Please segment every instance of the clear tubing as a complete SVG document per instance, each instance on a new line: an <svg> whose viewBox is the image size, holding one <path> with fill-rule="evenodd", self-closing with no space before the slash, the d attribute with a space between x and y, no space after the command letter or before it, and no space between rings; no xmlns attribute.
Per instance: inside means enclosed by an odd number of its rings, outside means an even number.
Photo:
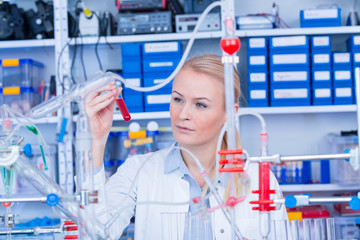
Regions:
<svg viewBox="0 0 360 240"><path fill-rule="evenodd" d="M299 220L292 220L290 223L291 230L291 234L292 240L300 240L300 231L299 233L300 228L299 224Z"/></svg>
<svg viewBox="0 0 360 240"><path fill-rule="evenodd" d="M333 218L326 218L326 237L327 235L326 239L329 240L336 240L335 227L335 219Z"/></svg>
<svg viewBox="0 0 360 240"><path fill-rule="evenodd" d="M125 86L132 89L136 91L144 92L148 92L157 90L168 84L176 75L180 70L184 63L186 61L192 46L195 39L195 37L199 29L207 14L214 8L218 6L222 6L222 4L220 1L216 1L209 5L203 12L199 18L190 38L186 48L182 57L179 63L175 69L171 74L169 77L159 84L155 85L151 87L139 87L126 83L126 81L120 77L117 78L121 81L121 82L125 84Z"/></svg>

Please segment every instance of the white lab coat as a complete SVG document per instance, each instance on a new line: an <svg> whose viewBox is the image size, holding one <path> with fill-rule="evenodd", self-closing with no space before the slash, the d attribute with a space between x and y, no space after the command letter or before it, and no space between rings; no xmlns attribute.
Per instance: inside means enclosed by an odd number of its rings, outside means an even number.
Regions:
<svg viewBox="0 0 360 240"><path fill-rule="evenodd" d="M181 173L177 170L169 174L164 174L164 162L170 149L168 148L155 152L144 155L140 155L129 158L125 162L110 179L106 183L104 168L94 176L95 188L99 190L100 204L97 204L96 211L100 221L104 223L110 219L110 215L113 215L121 209L121 215L117 217L115 222L110 229L110 236L114 239L118 239L121 235L124 229L129 223L130 218L135 215L135 240L161 240L163 231L161 220L161 213L169 212L174 213L179 213L188 212L190 205L142 205L134 206L135 202L153 201L158 202L184 202L189 201L189 183L181 178ZM258 218L259 212L252 210L253 205L249 204L249 201L258 200L258 194L249 193L245 201L236 206L236 222L243 236L249 239L261 239L258 229L259 223ZM213 232L217 240L226 240L231 239L231 227L220 209L214 212ZM250 190L258 190L258 164L251 164L247 172L251 179ZM279 210L271 211L271 219L288 219L284 205ZM271 174L271 189L277 190L277 194L271 197L278 198L282 197L278 184L273 174ZM221 197L224 197L225 186L219 184L218 189ZM213 207L218 205L214 197L210 196L210 206ZM131 196L126 197L132 184L135 184L129 195ZM105 190L100 188L105 184Z"/></svg>

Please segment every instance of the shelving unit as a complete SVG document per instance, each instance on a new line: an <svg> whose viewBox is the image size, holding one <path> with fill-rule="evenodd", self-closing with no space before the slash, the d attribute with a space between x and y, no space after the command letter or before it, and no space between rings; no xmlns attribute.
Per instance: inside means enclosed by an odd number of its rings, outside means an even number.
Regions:
<svg viewBox="0 0 360 240"><path fill-rule="evenodd" d="M305 192L303 193L310 192L325 192L330 191L334 192L335 191L339 192L352 191L359 191L359 186L357 185L350 185L330 184L290 184L286 185L280 185L280 188L282 192Z"/></svg>
<svg viewBox="0 0 360 240"><path fill-rule="evenodd" d="M44 39L40 40L21 40L5 41L1 41L0 48L0 49L15 48L25 48L44 47L54 47L55 45L55 39Z"/></svg>

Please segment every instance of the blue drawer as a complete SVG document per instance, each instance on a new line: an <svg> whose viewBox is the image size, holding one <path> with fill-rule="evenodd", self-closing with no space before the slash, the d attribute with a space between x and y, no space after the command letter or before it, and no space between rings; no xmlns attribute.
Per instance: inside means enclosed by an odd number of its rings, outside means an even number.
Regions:
<svg viewBox="0 0 360 240"><path fill-rule="evenodd" d="M353 104L354 102L354 92L352 87L335 87L334 90L334 104L336 105Z"/></svg>
<svg viewBox="0 0 360 240"><path fill-rule="evenodd" d="M316 54L312 54L311 57L312 71L317 70L322 70L331 69L331 53L314 53Z"/></svg>
<svg viewBox="0 0 360 240"><path fill-rule="evenodd" d="M141 43L122 43L121 46L121 54L123 58L123 61L126 60L125 57L141 57Z"/></svg>
<svg viewBox="0 0 360 240"><path fill-rule="evenodd" d="M266 71L260 71L256 72L252 71L248 71L248 86L267 88L268 86L268 72Z"/></svg>
<svg viewBox="0 0 360 240"><path fill-rule="evenodd" d="M144 43L142 45L142 53L143 59L150 59L159 58L161 59L166 56L170 55L181 56L182 54L182 47L181 42L177 41L173 41L175 42L164 42Z"/></svg>
<svg viewBox="0 0 360 240"><path fill-rule="evenodd" d="M172 72L153 72L151 73L144 73L144 87L149 87L160 84L170 76ZM171 80L168 84L161 88L164 89L172 89L172 82Z"/></svg>
<svg viewBox="0 0 360 240"><path fill-rule="evenodd" d="M147 60L143 59L143 63L142 65L143 69L143 73L158 72L172 72L177 66L181 58L181 55L165 55L161 58L155 58L151 59L147 58Z"/></svg>
<svg viewBox="0 0 360 240"><path fill-rule="evenodd" d="M267 55L268 49L268 39L266 38L248 38L247 41L247 46L248 54L262 54Z"/></svg>
<svg viewBox="0 0 360 240"><path fill-rule="evenodd" d="M271 88L270 95L271 99L270 102L270 106L308 106L311 104L310 89L308 88Z"/></svg>
<svg viewBox="0 0 360 240"><path fill-rule="evenodd" d="M333 66L333 70L341 70L348 69L350 70L352 65L351 62L351 56L349 52L335 52L337 53L333 53L332 60Z"/></svg>
<svg viewBox="0 0 360 240"><path fill-rule="evenodd" d="M311 37L311 52L312 54L319 53L331 53L331 37L329 36L315 36Z"/></svg>
<svg viewBox="0 0 360 240"><path fill-rule="evenodd" d="M309 53L309 40L308 36L292 36L290 37L274 37L270 38L269 45L269 51L271 54L276 53L283 53L281 54L290 53Z"/></svg>
<svg viewBox="0 0 360 240"><path fill-rule="evenodd" d="M125 73L141 73L142 71L141 58L139 57L123 57L122 60L122 72Z"/></svg>
<svg viewBox="0 0 360 240"><path fill-rule="evenodd" d="M171 98L171 90L167 89L160 89L152 92L148 92L144 93L145 112L164 111L169 111L169 107Z"/></svg>
<svg viewBox="0 0 360 240"><path fill-rule="evenodd" d="M353 55L352 56L353 68L360 67L360 52L355 52L351 54Z"/></svg>
<svg viewBox="0 0 360 240"><path fill-rule="evenodd" d="M309 54L305 53L297 53L295 54L271 54L270 57L270 70L309 70L310 66L309 61Z"/></svg>
<svg viewBox="0 0 360 240"><path fill-rule="evenodd" d="M302 28L315 27L330 27L341 26L341 9L339 8L337 9L316 9L300 10L300 27Z"/></svg>
<svg viewBox="0 0 360 240"><path fill-rule="evenodd" d="M268 69L268 55L266 54L255 54L257 55L250 54L252 55L248 55L248 70L253 71L267 71Z"/></svg>
<svg viewBox="0 0 360 240"><path fill-rule="evenodd" d="M323 87L331 87L332 85L332 72L329 70L317 70L312 72L312 86L315 87L315 86L318 87L322 86Z"/></svg>
<svg viewBox="0 0 360 240"><path fill-rule="evenodd" d="M269 98L268 93L269 95L268 88L254 87L249 87L248 92L248 103L249 107L268 107L269 105Z"/></svg>
<svg viewBox="0 0 360 240"><path fill-rule="evenodd" d="M313 88L312 94L313 104L314 105L332 105L333 103L332 88L330 87L315 87L317 88Z"/></svg>
<svg viewBox="0 0 360 240"><path fill-rule="evenodd" d="M347 41L347 50L350 52L360 52L360 35L354 35L350 37L349 38Z"/></svg>
<svg viewBox="0 0 360 240"><path fill-rule="evenodd" d="M350 70L337 70L333 72L333 83L334 87L343 87L352 86L353 84L352 71Z"/></svg>
<svg viewBox="0 0 360 240"><path fill-rule="evenodd" d="M270 71L270 87L295 88L296 87L310 87L310 72L306 70L299 70L297 71Z"/></svg>

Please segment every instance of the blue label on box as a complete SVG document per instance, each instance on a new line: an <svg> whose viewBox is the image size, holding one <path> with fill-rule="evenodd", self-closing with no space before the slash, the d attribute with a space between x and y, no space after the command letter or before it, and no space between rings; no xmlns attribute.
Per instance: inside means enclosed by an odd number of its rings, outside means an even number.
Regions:
<svg viewBox="0 0 360 240"><path fill-rule="evenodd" d="M167 55L182 55L182 47L181 42L157 42L153 43L143 43L142 48L143 59L154 58L162 58Z"/></svg>
<svg viewBox="0 0 360 240"><path fill-rule="evenodd" d="M310 65L309 62L309 55L306 53L298 53L296 54L271 54L270 57L270 70L292 70L299 69L308 70Z"/></svg>
<svg viewBox="0 0 360 240"><path fill-rule="evenodd" d="M256 86L264 88L268 86L268 72L266 71L262 71L258 72L248 71L248 83L249 87L252 86Z"/></svg>
<svg viewBox="0 0 360 240"><path fill-rule="evenodd" d="M331 105L333 101L332 92L332 88L330 87L328 88L313 88L313 95L312 93L313 99L313 105Z"/></svg>
<svg viewBox="0 0 360 240"><path fill-rule="evenodd" d="M142 72L141 59L140 57L126 57L122 58L122 69L123 73L140 73Z"/></svg>
<svg viewBox="0 0 360 240"><path fill-rule="evenodd" d="M310 92L309 88L271 88L271 98L270 105L273 106L306 106L310 105Z"/></svg>
<svg viewBox="0 0 360 240"><path fill-rule="evenodd" d="M287 88L287 87L291 88L298 87L310 87L310 72L305 70L306 71L302 71L300 70L298 71L271 71L270 74L270 86L273 87L283 87Z"/></svg>
<svg viewBox="0 0 360 240"><path fill-rule="evenodd" d="M351 87L338 87L334 88L334 104L338 105L347 104L353 104L354 99L353 96L353 88Z"/></svg>
<svg viewBox="0 0 360 240"><path fill-rule="evenodd" d="M161 89L152 92L148 92L144 93L145 110L146 112L161 111L169 111L169 107L171 98L171 90L167 89Z"/></svg>
<svg viewBox="0 0 360 240"><path fill-rule="evenodd" d="M274 37L270 38L269 49L269 50L271 54L278 53L309 53L309 41L307 36L293 36L289 37Z"/></svg>
<svg viewBox="0 0 360 240"><path fill-rule="evenodd" d="M267 55L265 54L257 54L255 55L248 55L248 69L251 71L257 70L260 71L267 71L268 67L268 62Z"/></svg>
<svg viewBox="0 0 360 240"><path fill-rule="evenodd" d="M267 54L268 51L266 50L268 49L267 42L267 38L248 38L247 42L248 46L248 54Z"/></svg>
<svg viewBox="0 0 360 240"><path fill-rule="evenodd" d="M311 37L311 52L312 54L317 53L331 53L331 40L330 36L315 36Z"/></svg>

